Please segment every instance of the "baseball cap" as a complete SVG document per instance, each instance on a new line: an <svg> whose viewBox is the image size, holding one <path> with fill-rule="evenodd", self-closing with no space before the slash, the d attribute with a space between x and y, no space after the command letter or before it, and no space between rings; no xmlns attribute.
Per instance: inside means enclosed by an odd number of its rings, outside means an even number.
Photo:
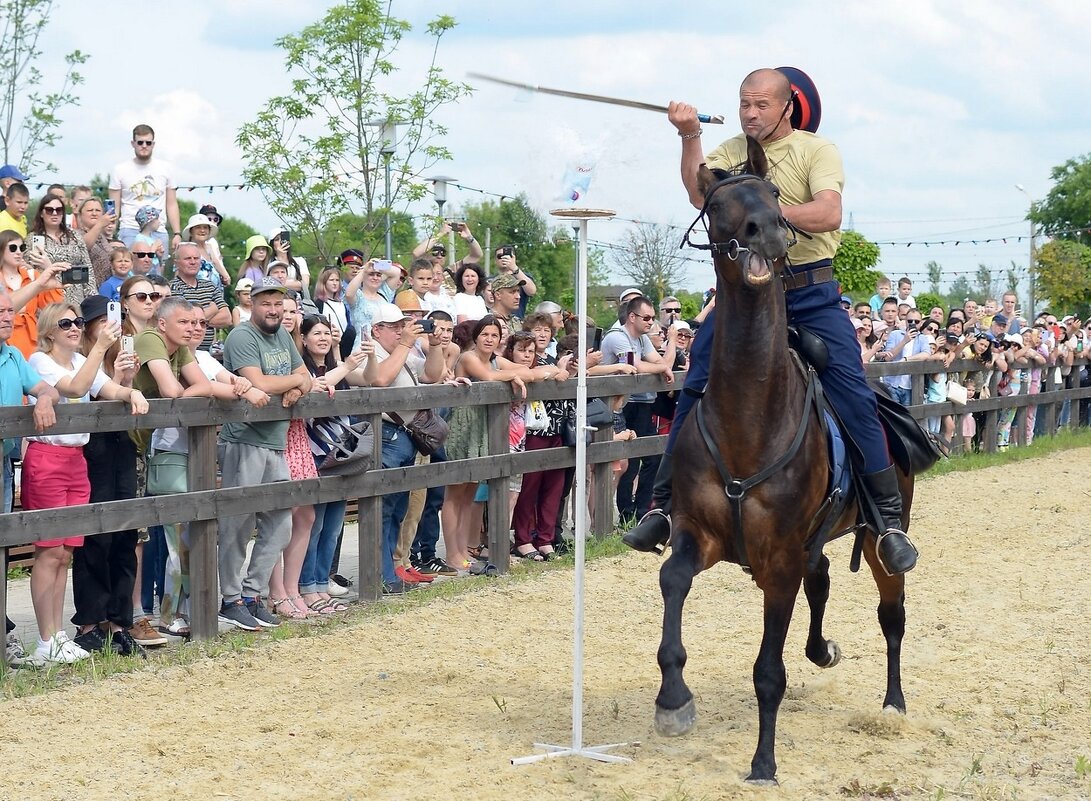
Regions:
<svg viewBox="0 0 1091 801"><path fill-rule="evenodd" d="M5 164L0 169L0 179L14 179L21 182L28 180L27 176L21 172L17 166L9 164Z"/></svg>
<svg viewBox="0 0 1091 801"><path fill-rule="evenodd" d="M1000 325L1006 325L1009 321L1006 315L1001 312L997 312L993 317L993 322Z"/></svg>
<svg viewBox="0 0 1091 801"><path fill-rule="evenodd" d="M289 266L286 262L279 260L272 260L267 266L265 272L268 276L275 267L283 267L286 272L290 272Z"/></svg>
<svg viewBox="0 0 1091 801"><path fill-rule="evenodd" d="M238 280L234 288L235 293L246 291L250 292L254 284L254 280L244 277Z"/></svg>
<svg viewBox="0 0 1091 801"><path fill-rule="evenodd" d="M851 307L852 305L852 301L851 297L846 294L842 294L840 297L840 301L842 304L846 304Z"/></svg>
<svg viewBox="0 0 1091 801"><path fill-rule="evenodd" d="M271 242L275 239L280 235L287 232L290 233L289 229L281 227L275 227L270 233L268 237L268 241Z"/></svg>
<svg viewBox="0 0 1091 801"><path fill-rule="evenodd" d="M143 206L135 213L135 219L139 227L142 227L152 219L157 219L160 217L160 213L157 208L150 206Z"/></svg>
<svg viewBox="0 0 1091 801"><path fill-rule="evenodd" d="M388 303L384 303L379 306L375 314L372 318L372 327L379 323L388 324L392 324L404 321L409 319L397 305Z"/></svg>
<svg viewBox="0 0 1091 801"><path fill-rule="evenodd" d="M1022 335L1018 333L1013 334L1009 333L1004 336L1004 341L1010 343L1016 344L1022 346L1024 343Z"/></svg>
<svg viewBox="0 0 1091 801"><path fill-rule="evenodd" d="M81 314L87 324L107 314L107 306L109 299L102 295L97 294L89 296L82 301L80 308Z"/></svg>
<svg viewBox="0 0 1091 801"><path fill-rule="evenodd" d="M677 332L682 332L684 331L692 334L692 329L688 322L684 320L677 320L673 325Z"/></svg>
<svg viewBox="0 0 1091 801"><path fill-rule="evenodd" d="M259 294L273 291L287 294L287 289L279 280L266 276L258 281L254 282L251 288L251 296L253 297Z"/></svg>
<svg viewBox="0 0 1091 801"><path fill-rule="evenodd" d="M619 296L619 301L624 301L627 297L632 296L637 296L642 294L642 290L635 288L628 288L623 291Z"/></svg>
<svg viewBox="0 0 1091 801"><path fill-rule="evenodd" d="M492 278L491 285L493 291L516 288L524 286L527 282L523 279L519 279L513 274L509 273L505 273Z"/></svg>
<svg viewBox="0 0 1091 801"><path fill-rule="evenodd" d="M394 304L402 311L423 311L419 298L415 291L411 289L400 291L395 297Z"/></svg>
<svg viewBox="0 0 1091 801"><path fill-rule="evenodd" d="M445 246L441 244L434 244L430 251L432 255L443 256L447 255L447 250Z"/></svg>

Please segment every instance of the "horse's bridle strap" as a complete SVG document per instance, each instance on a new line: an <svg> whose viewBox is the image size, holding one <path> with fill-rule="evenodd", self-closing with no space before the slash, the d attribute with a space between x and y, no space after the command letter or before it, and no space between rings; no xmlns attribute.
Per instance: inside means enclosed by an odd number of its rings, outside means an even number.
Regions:
<svg viewBox="0 0 1091 801"><path fill-rule="evenodd" d="M827 266L795 273L785 270L782 277L783 285L785 290L793 290L831 281L835 278L832 266Z"/></svg>

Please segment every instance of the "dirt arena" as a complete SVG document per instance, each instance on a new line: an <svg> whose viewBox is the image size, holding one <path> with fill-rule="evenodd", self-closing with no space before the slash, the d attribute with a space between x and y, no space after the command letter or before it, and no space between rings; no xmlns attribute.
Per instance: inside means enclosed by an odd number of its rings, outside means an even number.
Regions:
<svg viewBox="0 0 1091 801"><path fill-rule="evenodd" d="M610 765L567 757L514 768L509 759L532 753L532 742L570 742L571 570L554 571L373 619L337 633L277 643L184 667L150 670L2 704L0 728L4 762L0 799L585 799L1056 798L1091 798L1091 755L1091 576L1091 536L1085 528L1091 448L1039 460L927 480L920 485L912 532L924 556L908 584L908 626L903 662L907 717L881 714L885 664L870 575L848 573L845 541L828 549L835 566L826 633L841 645L845 660L826 673L803 657L806 609L802 594L786 652L790 686L778 722L779 789L752 788L744 783L758 730L750 672L760 636L761 595L737 568L721 566L698 579L686 610L687 679L698 700L699 722L689 736L667 740L652 730L660 614L656 558L633 554L594 562L587 574L585 743L621 743L632 764Z"/></svg>

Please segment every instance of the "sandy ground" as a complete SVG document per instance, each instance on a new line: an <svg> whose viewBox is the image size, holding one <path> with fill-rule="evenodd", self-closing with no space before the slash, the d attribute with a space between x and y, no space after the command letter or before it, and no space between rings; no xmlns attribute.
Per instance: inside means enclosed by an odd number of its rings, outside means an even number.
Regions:
<svg viewBox="0 0 1091 801"><path fill-rule="evenodd" d="M374 619L329 635L287 641L185 667L151 669L0 705L0 741L5 759L0 798L463 799L983 798L1091 798L1091 774L1080 778L1075 766L1081 754L1091 761L1091 640L1087 637L1091 538L1083 527L1091 448L1045 459L922 482L912 530L924 556L908 585L908 627L903 663L907 717L880 713L885 665L870 576L847 571L848 542L827 549L834 563L827 631L846 655L839 667L823 672L804 659L805 605L802 596L786 650L790 686L778 722L779 789L753 788L744 783L758 730L750 671L760 636L760 594L737 568L721 565L698 579L686 610L687 680L697 696L700 720L688 736L664 740L652 728L660 613L656 558L634 554L596 562L588 569L584 743L622 743L631 764L609 765L569 757L513 768L510 758L532 753L533 742L571 742L571 570L551 572L518 583L500 580L481 591Z"/></svg>

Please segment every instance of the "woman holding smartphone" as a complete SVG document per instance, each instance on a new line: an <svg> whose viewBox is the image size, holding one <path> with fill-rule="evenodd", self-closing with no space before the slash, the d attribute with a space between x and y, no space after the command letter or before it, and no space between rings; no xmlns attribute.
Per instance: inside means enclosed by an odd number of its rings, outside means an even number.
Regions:
<svg viewBox="0 0 1091 801"><path fill-rule="evenodd" d="M40 310L52 303L63 301L64 297L62 286L56 276L60 271L61 265L52 265L41 272L35 271L24 262L24 255L28 249L25 239L16 231L8 230L0 232L0 277L7 292L11 298L15 313L12 333L7 343L16 348L28 359L36 351L38 328L37 317Z"/></svg>
<svg viewBox="0 0 1091 801"><path fill-rule="evenodd" d="M107 230L117 219L115 215L105 213L102 202L98 198L92 197L82 201L77 210L78 232L82 237L88 250L96 282L100 285L111 277L110 255L112 250Z"/></svg>
<svg viewBox="0 0 1091 801"><path fill-rule="evenodd" d="M39 315L38 351L28 361L45 381L57 389L64 403L89 402L91 397L129 401L134 415L146 413L149 405L140 392L117 384L100 370L104 355L121 333L115 323L100 327L96 340L86 357L81 352L85 322L79 307L65 302L46 306ZM34 567L31 578L31 596L39 632L37 647L29 659L35 664L44 665L73 662L86 658L90 653L69 639L63 627L64 596L74 549L84 544L84 536L70 532L56 532L64 536L35 542ZM28 444L23 463L23 509L45 509L89 503L91 491L83 448L89 441L89 435L84 433L27 437Z"/></svg>
<svg viewBox="0 0 1091 801"><path fill-rule="evenodd" d="M98 284L92 272L90 254L82 236L68 228L66 217L64 200L54 195L46 195L38 205L31 226L31 246L27 252L27 259L36 269L45 270L52 264L62 265L61 279L64 289L65 301L78 306L85 298L98 294ZM83 269L78 277L69 272L74 267Z"/></svg>

